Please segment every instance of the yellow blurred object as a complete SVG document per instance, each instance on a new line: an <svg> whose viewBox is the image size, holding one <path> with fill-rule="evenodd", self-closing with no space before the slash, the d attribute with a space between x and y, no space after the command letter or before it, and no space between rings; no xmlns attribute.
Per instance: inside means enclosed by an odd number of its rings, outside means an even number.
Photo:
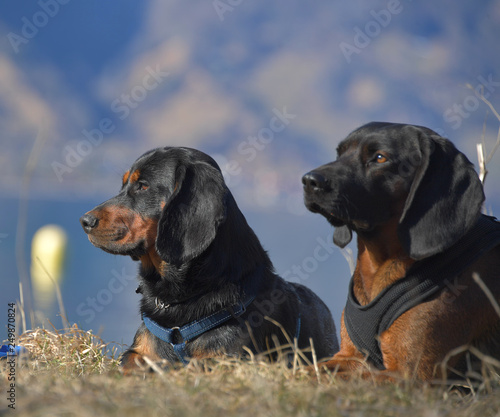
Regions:
<svg viewBox="0 0 500 417"><path fill-rule="evenodd" d="M44 308L48 307L52 304L55 294L54 281L59 285L62 275L67 243L67 233L59 226L50 224L42 227L36 232L32 240L31 255L31 276L34 295L40 307Z"/></svg>

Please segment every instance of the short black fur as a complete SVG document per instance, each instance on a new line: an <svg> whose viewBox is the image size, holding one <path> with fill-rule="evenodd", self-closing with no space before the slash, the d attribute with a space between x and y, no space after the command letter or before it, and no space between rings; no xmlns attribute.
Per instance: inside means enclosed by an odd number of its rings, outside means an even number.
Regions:
<svg viewBox="0 0 500 417"><path fill-rule="evenodd" d="M272 335L282 344L288 343L281 329L263 317L268 316L280 324L293 340L300 322L299 348L310 347L309 338L313 339L318 358L329 357L338 350L334 322L326 305L310 290L299 284L288 283L275 274L271 261L241 212L225 183L221 172L214 160L207 155L194 149L165 147L149 152L138 159L129 172L140 172L139 180L147 183L150 188L138 194L131 193L127 182L121 190L120 205L129 204L139 215L158 222L154 251L161 261L161 266L142 261L140 271L141 313L164 327L179 327L237 303L244 297L245 288L254 287L258 296L241 317L234 318L188 343L185 349L190 357L210 357L222 354L238 356L243 355L245 346L256 352L263 352L274 346ZM175 363L178 359L170 345L151 335L142 323L129 350L124 354L122 362L127 366L133 356L144 352L144 340L148 340L148 348L160 357ZM134 259L141 259L150 248L143 247L143 253L135 252ZM112 199L102 204L115 204Z"/></svg>
<svg viewBox="0 0 500 417"><path fill-rule="evenodd" d="M472 164L451 142L426 127L382 122L372 122L357 129L338 145L338 159L307 173L303 178L306 205L311 211L323 214L336 229L333 241L342 248L350 242L353 230L367 239L378 231L377 226L386 222L400 211L398 235L404 249L412 259L421 260L447 249L470 229L477 221L484 198L482 186ZM405 202L403 207L397 207L402 198Z"/></svg>

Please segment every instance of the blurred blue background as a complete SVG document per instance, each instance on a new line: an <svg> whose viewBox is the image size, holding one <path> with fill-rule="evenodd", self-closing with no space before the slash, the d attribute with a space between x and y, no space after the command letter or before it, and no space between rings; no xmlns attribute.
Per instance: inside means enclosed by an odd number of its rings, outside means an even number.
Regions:
<svg viewBox="0 0 500 417"><path fill-rule="evenodd" d="M219 162L238 204L270 255L279 274L310 286L328 303L338 326L350 276L349 266L340 250L329 246L333 230L321 216L307 212L302 203L301 176L310 169L334 159L337 143L359 125L375 120L425 125L450 138L477 166L476 143L484 140L487 151L493 148L500 123L475 93L481 91L500 111L500 0L419 2L405 0L336 2L202 0L182 1L75 0L5 1L0 7L0 262L1 268L0 323L7 323L7 303L19 300L19 279L29 270L31 238L37 229L50 222L62 226L68 234L67 253L61 287L68 320L102 335L107 342L130 343L139 323L135 275L138 266L128 258L109 255L91 246L79 224L78 217L118 191L122 175L139 155L154 147L169 145L193 146L210 154ZM500 211L500 152L490 161L486 187L487 209L497 216ZM62 326L56 303L50 308L33 307L58 327ZM285 123L278 128L270 122L277 113Z"/></svg>

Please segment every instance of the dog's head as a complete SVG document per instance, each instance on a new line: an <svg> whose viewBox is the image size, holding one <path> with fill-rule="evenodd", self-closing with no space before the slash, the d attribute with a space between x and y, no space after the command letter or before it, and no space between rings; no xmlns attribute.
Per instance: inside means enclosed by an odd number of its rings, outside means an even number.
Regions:
<svg viewBox="0 0 500 417"><path fill-rule="evenodd" d="M334 242L343 248L352 239L352 229L362 236L372 236L391 220L398 219L398 238L404 250L414 259L421 259L445 250L461 237L477 220L484 197L482 186L472 164L451 142L426 127L390 123L374 122L363 126L353 132L339 144L337 160L312 170L303 177L305 204L310 211L322 213L335 228Z"/></svg>
<svg viewBox="0 0 500 417"><path fill-rule="evenodd" d="M138 259L148 254L153 254L168 264L181 265L196 257L206 250L215 237L219 226L226 218L226 203L229 192L225 184L220 169L214 160L202 152L188 148L165 147L150 151L138 158L123 177L122 186L118 195L101 204L81 217L80 221L92 244L110 253L130 256L134 259Z"/></svg>

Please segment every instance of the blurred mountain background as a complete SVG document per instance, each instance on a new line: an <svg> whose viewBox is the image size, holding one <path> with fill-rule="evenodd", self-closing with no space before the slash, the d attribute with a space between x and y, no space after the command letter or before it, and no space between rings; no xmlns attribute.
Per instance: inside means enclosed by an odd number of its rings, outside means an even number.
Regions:
<svg viewBox="0 0 500 417"><path fill-rule="evenodd" d="M29 275L32 238L37 229L52 222L67 232L66 256L60 284L69 321L101 333L107 341L130 343L139 321L134 261L105 253L91 246L77 221L81 215L118 191L123 173L140 154L152 148L168 145L195 147L213 156L219 163L238 204L271 256L278 273L290 280L302 282L316 291L329 305L338 326L350 276L348 264L339 249L331 246L332 229L322 217L308 212L303 206L301 176L310 169L334 159L336 146L352 129L374 120L424 125L451 139L477 166L476 143L484 141L487 152L493 148L500 123L487 105L477 97L482 94L500 111L500 0L420 2L407 0L336 2L221 0L164 1L94 0L40 0L3 3L0 7L0 257L2 288L0 299L7 315L7 303L19 299L18 279ZM485 188L488 212L500 214L500 152L489 162ZM59 327L57 305L46 306L35 300L32 305Z"/></svg>

